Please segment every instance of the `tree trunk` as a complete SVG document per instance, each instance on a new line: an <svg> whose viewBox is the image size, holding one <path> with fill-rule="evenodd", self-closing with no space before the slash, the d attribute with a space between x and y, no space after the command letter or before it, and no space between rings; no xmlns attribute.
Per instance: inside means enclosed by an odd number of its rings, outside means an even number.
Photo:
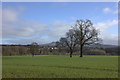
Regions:
<svg viewBox="0 0 120 80"><path fill-rule="evenodd" d="M81 44L80 49L80 57L83 57L83 46Z"/></svg>
<svg viewBox="0 0 120 80"><path fill-rule="evenodd" d="M70 50L70 58L72 58L72 50Z"/></svg>
<svg viewBox="0 0 120 80"><path fill-rule="evenodd" d="M32 53L32 57L34 57L34 53Z"/></svg>

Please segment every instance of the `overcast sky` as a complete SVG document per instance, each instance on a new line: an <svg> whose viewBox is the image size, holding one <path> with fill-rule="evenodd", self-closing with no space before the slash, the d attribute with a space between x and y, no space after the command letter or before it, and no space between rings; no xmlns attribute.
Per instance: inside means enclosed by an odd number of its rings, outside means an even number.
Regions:
<svg viewBox="0 0 120 80"><path fill-rule="evenodd" d="M2 37L3 35L2 42L4 44L28 44L34 42L36 42L40 44L43 44L59 40L59 38L65 36L65 34L71 27L71 25L73 25L77 19L89 19L93 22L94 26L95 27L100 30L100 36L103 40L104 45L105 44L109 44L116 45L118 44L118 7L117 3L113 2L108 2L110 3L104 2L85 2L87 3L79 2L75 3L71 2L72 3L68 2L45 2L47 3L41 2L25 2L19 3L21 2L16 3L12 3L12 2L7 3L3 2L2 7L2 16L3 20L2 25Z"/></svg>

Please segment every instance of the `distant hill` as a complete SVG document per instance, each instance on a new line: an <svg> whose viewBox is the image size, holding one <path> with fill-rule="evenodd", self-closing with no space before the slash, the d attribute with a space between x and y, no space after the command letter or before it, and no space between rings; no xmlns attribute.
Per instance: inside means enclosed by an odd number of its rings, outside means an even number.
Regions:
<svg viewBox="0 0 120 80"><path fill-rule="evenodd" d="M56 44L56 42L50 42L52 43L42 44L40 45L42 46L55 46Z"/></svg>
<svg viewBox="0 0 120 80"><path fill-rule="evenodd" d="M118 46L116 45L110 45L103 44L99 45L91 45L91 47L102 48L113 48Z"/></svg>
<svg viewBox="0 0 120 80"><path fill-rule="evenodd" d="M91 45L88 47L94 48L110 48L119 47L116 45L110 45L103 44L99 45ZM50 42L52 43L40 44L40 46L55 46L56 44L56 42ZM2 46L10 45L12 44L2 44ZM28 45L19 45L21 44L17 45L18 46L30 46ZM17 46L15 44L11 46ZM85 46L87 47L89 46Z"/></svg>

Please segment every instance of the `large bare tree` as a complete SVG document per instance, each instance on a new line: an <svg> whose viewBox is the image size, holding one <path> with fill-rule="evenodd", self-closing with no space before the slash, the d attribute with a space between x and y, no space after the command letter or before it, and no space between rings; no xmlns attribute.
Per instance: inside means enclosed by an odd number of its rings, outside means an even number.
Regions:
<svg viewBox="0 0 120 80"><path fill-rule="evenodd" d="M72 54L75 48L77 40L74 35L75 35L75 33L73 29L71 29L66 33L66 37L62 38L64 37L60 38L60 43L63 47L67 47L70 51L70 57L72 57Z"/></svg>
<svg viewBox="0 0 120 80"><path fill-rule="evenodd" d="M80 48L80 57L84 56L83 55L83 49L85 45L97 44L102 40L97 36L99 35L99 31L93 27L93 23L89 20L77 20L74 27L73 28L75 33L75 37L77 40L77 44L79 44Z"/></svg>

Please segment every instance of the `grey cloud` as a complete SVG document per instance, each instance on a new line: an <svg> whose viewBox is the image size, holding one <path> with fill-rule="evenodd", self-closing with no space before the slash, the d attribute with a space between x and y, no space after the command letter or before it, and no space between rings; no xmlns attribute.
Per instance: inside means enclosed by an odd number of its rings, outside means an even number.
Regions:
<svg viewBox="0 0 120 80"><path fill-rule="evenodd" d="M72 23L66 23L58 22L55 22L51 23L52 28L51 26L52 29L49 30L49 35L54 36L64 36L67 31L72 27L70 26L74 24Z"/></svg>
<svg viewBox="0 0 120 80"><path fill-rule="evenodd" d="M100 22L94 25L96 28L100 30L100 36L103 40L103 43L106 44L112 44L117 45L118 43L118 34L115 34L109 33L108 29L110 29L112 27L117 27L118 29L118 25L116 24L118 24L118 20L111 20L113 21L104 22Z"/></svg>

